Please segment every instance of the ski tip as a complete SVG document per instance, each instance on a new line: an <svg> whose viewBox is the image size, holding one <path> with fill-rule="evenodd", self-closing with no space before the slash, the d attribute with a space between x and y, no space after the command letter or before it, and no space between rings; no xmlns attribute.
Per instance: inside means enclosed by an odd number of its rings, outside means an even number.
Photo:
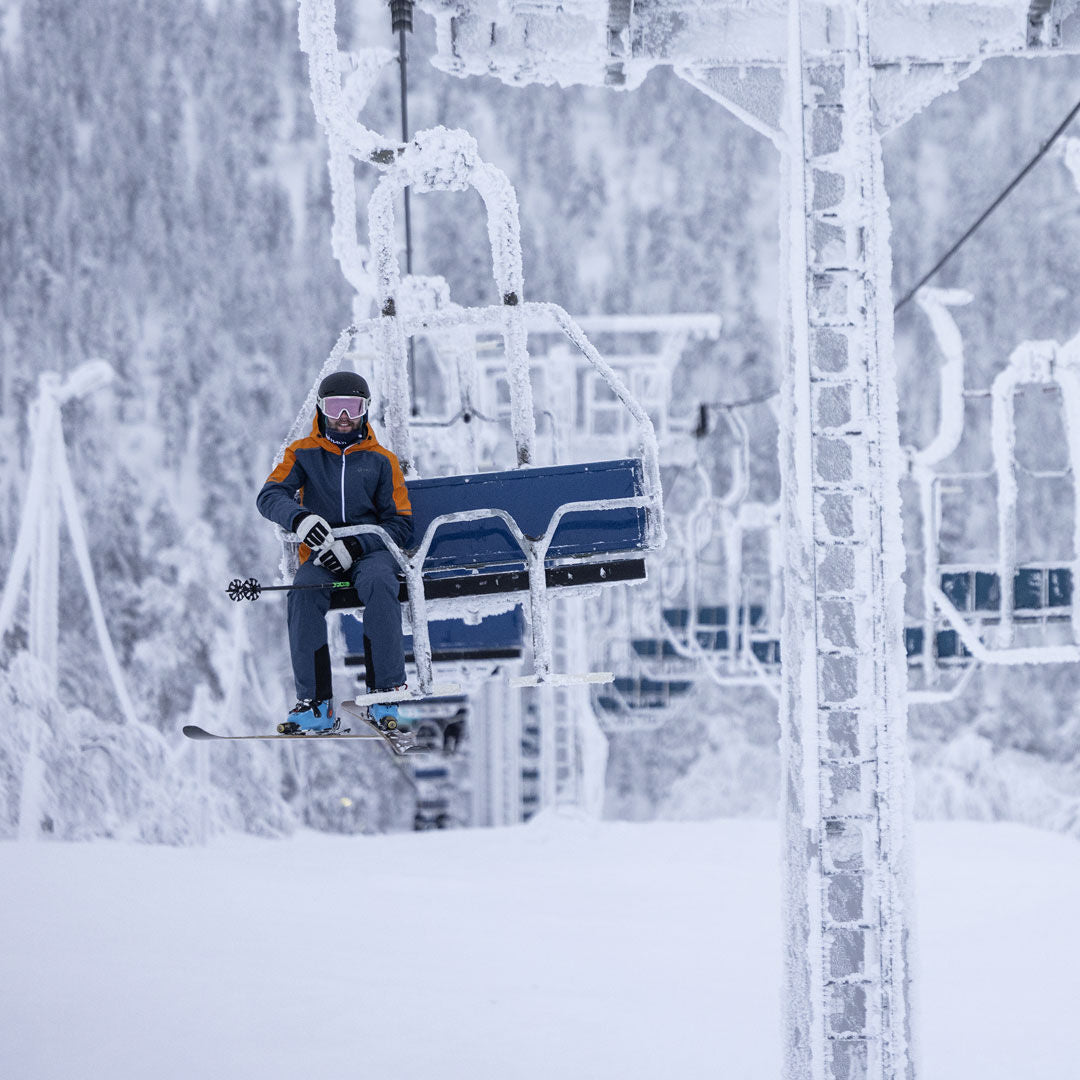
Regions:
<svg viewBox="0 0 1080 1080"><path fill-rule="evenodd" d="M215 738L215 736L196 725L185 725L182 730L183 734L187 737L194 740L210 740Z"/></svg>

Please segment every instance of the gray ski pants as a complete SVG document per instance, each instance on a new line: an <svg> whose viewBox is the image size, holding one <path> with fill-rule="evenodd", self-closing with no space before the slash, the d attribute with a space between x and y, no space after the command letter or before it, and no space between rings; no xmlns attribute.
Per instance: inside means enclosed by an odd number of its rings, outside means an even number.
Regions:
<svg viewBox="0 0 1080 1080"><path fill-rule="evenodd" d="M363 606L364 633L370 644L369 684L380 691L405 684L404 654L397 564L390 552L381 548L364 556L353 564L348 573ZM297 698L324 700L333 696L328 636L325 618L330 606L331 590L309 589L288 592L288 627L291 655ZM300 567L294 579L295 585L328 583L336 579L329 571L310 560Z"/></svg>

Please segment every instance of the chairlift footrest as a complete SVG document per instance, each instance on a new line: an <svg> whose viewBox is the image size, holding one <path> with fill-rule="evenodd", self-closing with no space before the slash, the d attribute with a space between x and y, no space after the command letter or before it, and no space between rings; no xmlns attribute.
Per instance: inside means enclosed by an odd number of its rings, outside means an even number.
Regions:
<svg viewBox="0 0 1080 1080"><path fill-rule="evenodd" d="M615 677L613 672L587 672L583 673L550 673L543 675L517 676L508 680L510 687L535 687L541 685L562 686L600 684L607 684L613 682Z"/></svg>
<svg viewBox="0 0 1080 1080"><path fill-rule="evenodd" d="M359 707L380 703L401 702L413 700L422 700L434 697L445 697L462 693L461 685L453 683L434 684L429 692L424 692L419 689L408 688L404 690L375 692L359 695L351 701L343 702L343 706L348 705Z"/></svg>

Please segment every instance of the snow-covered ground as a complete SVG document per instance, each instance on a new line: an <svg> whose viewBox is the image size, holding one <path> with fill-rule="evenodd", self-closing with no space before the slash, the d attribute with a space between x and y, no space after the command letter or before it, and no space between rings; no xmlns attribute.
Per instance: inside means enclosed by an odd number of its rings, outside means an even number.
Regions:
<svg viewBox="0 0 1080 1080"><path fill-rule="evenodd" d="M780 1073L779 1000L780 951L778 841L774 824L758 822L629 825L550 818L522 828L348 838L306 833L283 843L230 836L200 850L118 844L0 844L0 1073L6 1080L276 1078L372 1077L377 1080L716 1077L726 1080L776 1080ZM1079 1074L1080 845L1070 838L1017 826L951 823L917 828L920 1080L1058 1080Z"/></svg>

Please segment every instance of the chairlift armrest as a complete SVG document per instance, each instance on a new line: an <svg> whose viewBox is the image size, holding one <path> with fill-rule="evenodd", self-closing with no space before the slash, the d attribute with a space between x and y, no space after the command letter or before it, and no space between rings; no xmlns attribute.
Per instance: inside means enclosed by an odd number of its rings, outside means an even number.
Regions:
<svg viewBox="0 0 1080 1080"><path fill-rule="evenodd" d="M375 524L360 524L352 526L335 527L333 531L335 538L341 538L366 534L373 534L380 538L396 560L402 572L406 571L409 561L408 557L389 535L383 527ZM288 542L299 544L299 540L293 532L285 535L284 539Z"/></svg>

